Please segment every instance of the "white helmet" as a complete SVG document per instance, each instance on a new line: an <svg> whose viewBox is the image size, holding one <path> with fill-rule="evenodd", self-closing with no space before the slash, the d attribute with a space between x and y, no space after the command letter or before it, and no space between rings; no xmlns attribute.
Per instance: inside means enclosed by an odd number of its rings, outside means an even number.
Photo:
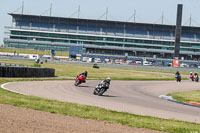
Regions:
<svg viewBox="0 0 200 133"><path fill-rule="evenodd" d="M192 74L192 72L189 73Z"/></svg>
<svg viewBox="0 0 200 133"><path fill-rule="evenodd" d="M109 76L106 80L110 82L110 81L111 80Z"/></svg>

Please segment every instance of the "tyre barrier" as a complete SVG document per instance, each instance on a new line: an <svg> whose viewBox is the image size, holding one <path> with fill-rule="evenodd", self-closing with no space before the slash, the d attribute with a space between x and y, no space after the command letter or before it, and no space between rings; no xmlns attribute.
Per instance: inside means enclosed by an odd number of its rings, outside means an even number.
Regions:
<svg viewBox="0 0 200 133"><path fill-rule="evenodd" d="M0 66L0 77L55 77L55 69L49 68L39 68L23 67L14 67Z"/></svg>

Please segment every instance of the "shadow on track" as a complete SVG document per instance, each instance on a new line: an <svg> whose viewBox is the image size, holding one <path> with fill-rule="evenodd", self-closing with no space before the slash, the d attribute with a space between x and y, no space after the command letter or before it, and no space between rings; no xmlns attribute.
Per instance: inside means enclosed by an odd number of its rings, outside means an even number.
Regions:
<svg viewBox="0 0 200 133"><path fill-rule="evenodd" d="M102 95L102 97L118 97L118 96L106 95Z"/></svg>
<svg viewBox="0 0 200 133"><path fill-rule="evenodd" d="M81 85L83 86L76 86L79 87L83 87L84 88L89 87L91 86L87 86Z"/></svg>

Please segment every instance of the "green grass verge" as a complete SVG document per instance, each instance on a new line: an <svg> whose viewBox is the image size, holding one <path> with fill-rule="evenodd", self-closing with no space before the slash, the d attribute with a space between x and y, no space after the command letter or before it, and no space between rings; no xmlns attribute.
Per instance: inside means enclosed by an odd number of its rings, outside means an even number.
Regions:
<svg viewBox="0 0 200 133"><path fill-rule="evenodd" d="M165 75L161 75L146 73L140 72L124 71L124 70L119 68L118 71L115 67L115 69L103 67L99 69L96 69L92 68L92 64L91 66L78 65L66 64L57 64L49 63L45 63L41 65L41 67L54 68L56 71L55 75L57 76L61 76L76 77L78 74L83 72L87 70L88 72L88 78L91 79L104 79L108 77L111 77L112 80L174 80L176 79L172 76ZM16 64L21 64L30 66L33 65L33 62L29 61L8 60L2 60L1 58L0 62ZM131 69L129 70L133 70L135 69Z"/></svg>
<svg viewBox="0 0 200 133"><path fill-rule="evenodd" d="M174 133L192 133L190 132L200 133L200 124L197 124L188 122L180 121L169 119L163 119L147 116L141 116L133 114L108 110L102 108L90 106L86 106L78 104L61 102L55 100L51 100L43 98L22 95L14 93L4 90L1 87L0 92L0 103L3 104L8 104L20 107L24 107L36 110L39 110L53 113L79 117L84 118L89 118L97 120L103 120L109 122L113 122L125 125L141 128L146 128L154 130L169 132ZM2 84L8 82L19 81L23 81L28 80L26 79L0 79L0 84ZM46 80L44 79L37 79L38 80ZM35 79L28 79L30 81Z"/></svg>
<svg viewBox="0 0 200 133"><path fill-rule="evenodd" d="M14 53L15 50L17 52L15 53L28 54L32 54L47 55L51 55L51 51L50 50L40 51L42 50L27 49L14 48L10 47L9 48L7 47L0 47L0 52L3 52ZM67 51L63 51L65 52L61 51L63 52L59 51L55 51L56 56L69 56L69 52Z"/></svg>
<svg viewBox="0 0 200 133"><path fill-rule="evenodd" d="M170 94L167 95L174 97L173 98L181 102L191 101L200 102L200 90L195 91L183 92L178 92Z"/></svg>

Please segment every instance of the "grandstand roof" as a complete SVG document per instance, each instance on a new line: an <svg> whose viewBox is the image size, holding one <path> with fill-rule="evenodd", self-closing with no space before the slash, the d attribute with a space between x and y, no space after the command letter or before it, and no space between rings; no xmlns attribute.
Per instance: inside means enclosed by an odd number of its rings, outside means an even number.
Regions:
<svg viewBox="0 0 200 133"><path fill-rule="evenodd" d="M67 18L63 17L47 16L36 15L22 14L17 14L9 13L14 19L14 21L25 21L49 23L58 24L69 24L82 25L93 26L97 26L117 28L125 28L123 27L130 28L138 28L146 30L150 30L152 29L162 31L175 31L175 25L157 24L144 23L126 22L120 21L102 20L89 19L77 18ZM200 30L200 27L184 26L182 26L182 32L196 33L198 32L199 34Z"/></svg>

